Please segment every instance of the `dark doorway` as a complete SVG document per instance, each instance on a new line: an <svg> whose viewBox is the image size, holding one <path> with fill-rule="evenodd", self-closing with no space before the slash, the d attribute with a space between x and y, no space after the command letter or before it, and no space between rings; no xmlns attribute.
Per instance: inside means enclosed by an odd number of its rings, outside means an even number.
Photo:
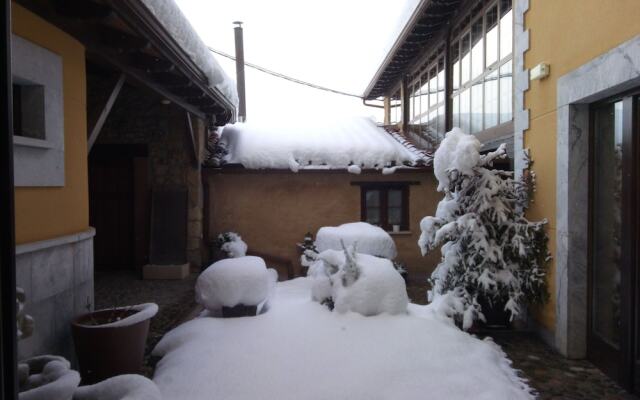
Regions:
<svg viewBox="0 0 640 400"><path fill-rule="evenodd" d="M146 145L96 145L92 150L89 160L90 223L96 230L94 245L94 259L96 269L130 269L139 267L148 261L148 219L147 150Z"/></svg>
<svg viewBox="0 0 640 400"><path fill-rule="evenodd" d="M640 294L638 279L638 242L640 234L638 195L639 184L638 139L638 98L634 95L617 98L592 107L590 180L591 184L590 207L589 286L589 311L588 356L595 364L629 390L636 392L640 391L639 379L640 369L638 348L640 341L638 298Z"/></svg>

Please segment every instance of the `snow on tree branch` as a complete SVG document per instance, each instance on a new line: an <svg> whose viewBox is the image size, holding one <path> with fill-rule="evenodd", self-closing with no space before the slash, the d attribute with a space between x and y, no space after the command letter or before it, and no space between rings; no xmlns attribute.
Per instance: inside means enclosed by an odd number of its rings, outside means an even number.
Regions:
<svg viewBox="0 0 640 400"><path fill-rule="evenodd" d="M434 172L439 182L438 190L444 193L444 197L438 205L435 216L427 216L420 222L421 234L418 243L423 255L441 247L442 259L431 276L432 289L429 296L432 301L444 295L449 299L438 303L457 305L449 310L465 329L470 328L476 319L484 319L482 307L489 305L498 306L509 312L512 319L520 313L521 304L546 301L547 296L545 263L550 257L547 247L546 220L531 223L524 216L525 208L518 206L522 195L521 182L514 180L513 173L488 169L494 161L506 157L505 145L501 145L498 149L485 155L479 155L480 141L455 127L446 137L434 155Z"/></svg>

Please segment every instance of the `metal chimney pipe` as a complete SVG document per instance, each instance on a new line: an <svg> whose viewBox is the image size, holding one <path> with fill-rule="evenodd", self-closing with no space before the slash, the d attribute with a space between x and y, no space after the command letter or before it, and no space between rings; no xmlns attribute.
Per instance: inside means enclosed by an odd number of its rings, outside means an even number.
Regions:
<svg viewBox="0 0 640 400"><path fill-rule="evenodd" d="M238 122L246 122L246 105L245 84L244 61L243 36L242 21L236 21L232 24L236 25L234 28L235 37L236 69L237 90L239 99Z"/></svg>

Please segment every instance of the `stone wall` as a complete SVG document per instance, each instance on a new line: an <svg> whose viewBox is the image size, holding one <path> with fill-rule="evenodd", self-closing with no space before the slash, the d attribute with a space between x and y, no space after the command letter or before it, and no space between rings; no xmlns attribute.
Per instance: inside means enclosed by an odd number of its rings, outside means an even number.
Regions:
<svg viewBox="0 0 640 400"><path fill-rule="evenodd" d="M44 354L57 354L73 360L74 354L70 323L74 317L93 310L94 303L93 290L93 237L95 232L92 228L85 232L43 241L16 246L16 277L17 285L25 290L26 300L25 312L35 319L35 329L33 335L19 342L18 353L19 359Z"/></svg>

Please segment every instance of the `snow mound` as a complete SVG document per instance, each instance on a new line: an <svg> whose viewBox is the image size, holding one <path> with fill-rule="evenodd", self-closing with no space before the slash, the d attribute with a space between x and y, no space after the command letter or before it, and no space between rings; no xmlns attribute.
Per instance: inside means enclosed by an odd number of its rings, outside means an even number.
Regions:
<svg viewBox="0 0 640 400"><path fill-rule="evenodd" d="M356 222L341 225L337 227L321 227L317 233L315 243L319 253L328 250L342 250L341 240L346 247L355 245L357 252L390 259L394 259L397 254L395 243L390 235L381 228L364 222Z"/></svg>
<svg viewBox="0 0 640 400"><path fill-rule="evenodd" d="M278 283L271 311L257 318L242 318L235 320L211 318L196 318L165 334L152 353L162 357L155 370L154 380L165 399L209 400L214 399L342 400L400 399L405 400L441 399L454 400L529 400L534 398L529 388L517 374L504 354L495 343L478 339L437 318L430 308L410 304L409 313L394 315L383 314L366 318L356 313L335 313L308 299L313 279L308 277Z"/></svg>
<svg viewBox="0 0 640 400"><path fill-rule="evenodd" d="M79 387L74 394L73 399L76 400L162 400L163 398L158 388L155 383L147 378L140 375L128 374L110 378L93 385Z"/></svg>
<svg viewBox="0 0 640 400"><path fill-rule="evenodd" d="M401 275L397 272L390 260L369 255L355 253L355 260L358 271L357 278L353 283L349 284L347 269L343 268L331 278L333 282L332 293L335 310L341 313L352 311L367 316L371 316L386 313L393 315L407 313L408 299L405 282ZM341 262L345 264L345 256L343 252Z"/></svg>
<svg viewBox="0 0 640 400"><path fill-rule="evenodd" d="M20 387L19 400L42 400L59 399L70 400L75 390L80 382L80 376L78 372L70 369L70 364L68 360L58 356L44 355L24 360L19 363L20 379Z"/></svg>
<svg viewBox="0 0 640 400"><path fill-rule="evenodd" d="M240 164L249 169L289 169L295 172L301 169L347 169L352 173L358 173L362 169L380 169L384 167L421 165L427 162L422 154L411 149L399 142L396 138L377 126L372 120L365 118L349 118L330 121L317 121L302 123L294 123L266 126L253 123L238 123L225 126L221 135L220 144L229 151L224 160L227 163Z"/></svg>
<svg viewBox="0 0 640 400"><path fill-rule="evenodd" d="M480 150L481 144L475 136L464 133L462 130L456 127L447 133L445 138L441 143L438 149L435 153L433 163L434 173L439 183L437 191L443 191L449 187L449 173L453 171L465 175L473 175L473 168L478 164L480 157Z"/></svg>
<svg viewBox="0 0 640 400"><path fill-rule="evenodd" d="M200 274L196 283L196 301L210 311L216 311L224 307L233 307L240 304L250 306L259 305L269 298L277 279L277 274L275 270L267 268L263 258L252 256L224 259L213 264Z"/></svg>

